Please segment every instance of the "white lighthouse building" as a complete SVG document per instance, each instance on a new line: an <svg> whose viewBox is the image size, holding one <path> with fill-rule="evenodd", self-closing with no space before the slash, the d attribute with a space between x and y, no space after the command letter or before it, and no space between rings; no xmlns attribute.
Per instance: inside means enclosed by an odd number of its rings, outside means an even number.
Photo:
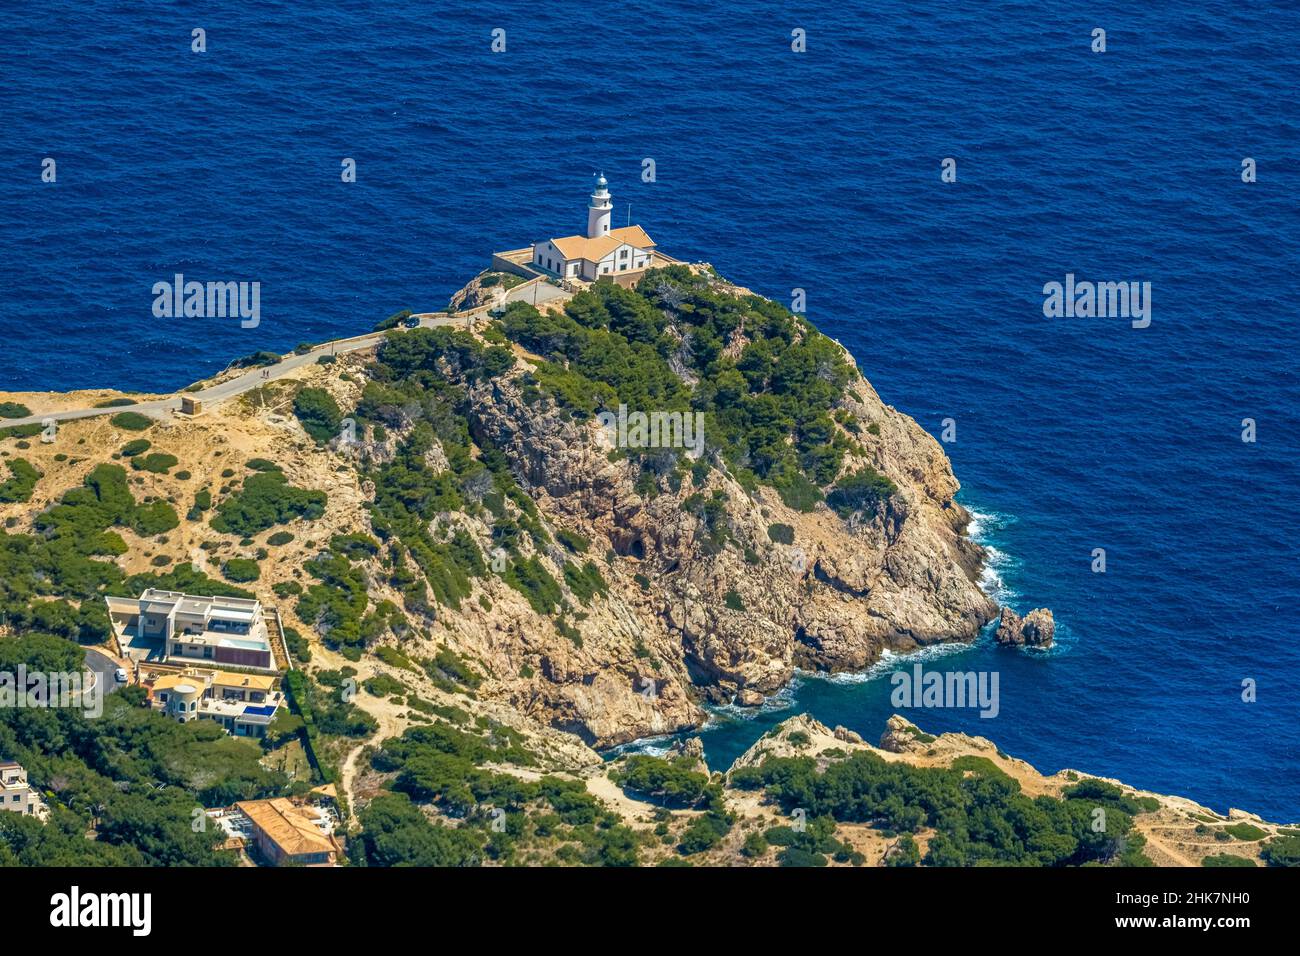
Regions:
<svg viewBox="0 0 1300 956"><path fill-rule="evenodd" d="M655 265L655 244L639 225L611 229L612 201L606 180L602 173L597 179L588 204L587 232L585 236L576 235L546 240L536 243L533 248L532 265L560 277L592 281L602 276L643 271Z"/></svg>
<svg viewBox="0 0 1300 956"><path fill-rule="evenodd" d="M612 201L608 191L606 178L601 174L598 178L588 205L588 219L587 238L592 239L609 235L612 210Z"/></svg>

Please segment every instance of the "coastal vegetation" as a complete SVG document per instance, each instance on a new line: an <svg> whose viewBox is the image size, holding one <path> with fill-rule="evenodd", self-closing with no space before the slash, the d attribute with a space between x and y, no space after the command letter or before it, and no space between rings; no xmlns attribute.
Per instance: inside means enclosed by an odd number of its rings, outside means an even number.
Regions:
<svg viewBox="0 0 1300 956"><path fill-rule="evenodd" d="M835 822L868 823L894 832L914 835L922 829L933 831L921 864L935 866L1013 865L1022 866L1149 865L1142 852L1145 839L1133 830L1133 816L1154 809L1149 802L1126 796L1117 786L1090 780L1067 788L1061 799L1045 796L1030 798L1021 792L1019 784L1001 771L975 764L954 768L916 767L860 751L820 769L812 757L767 757L760 766L740 768L731 774L732 786L760 790L784 811L804 810L811 826L819 817ZM810 855L826 852L803 846Z"/></svg>
<svg viewBox="0 0 1300 956"><path fill-rule="evenodd" d="M238 583L245 583L257 580L260 576L260 567L255 560L232 557L225 562L222 568L222 573L228 580Z"/></svg>
<svg viewBox="0 0 1300 956"><path fill-rule="evenodd" d="M323 492L291 486L281 471L265 471L249 476L243 483L242 487L217 505L215 514L209 523L213 529L223 533L250 536L276 525L287 523L297 518L313 520L324 514L327 497Z"/></svg>
<svg viewBox="0 0 1300 956"><path fill-rule="evenodd" d="M706 444L748 488L760 483L772 485L792 508L811 510L837 476L851 440L835 423L831 412L858 376L839 348L808 322L769 300L723 292L681 266L649 271L633 291L605 281L572 297L561 313L542 313L526 303L510 303L500 321L505 336L546 360L526 380L576 415L588 417L602 411L616 412L620 403L634 410L704 413ZM651 473L653 456L628 450L640 458L651 483L682 466L680 453L670 468Z"/></svg>
<svg viewBox="0 0 1300 956"><path fill-rule="evenodd" d="M0 483L0 503L26 502L30 500L37 482L41 476L39 471L23 458L16 458L5 463L10 474L9 478Z"/></svg>
<svg viewBox="0 0 1300 956"><path fill-rule="evenodd" d="M747 860L785 866L863 865L867 847L885 866L1144 865L1143 839L1132 824L1152 803L1084 779L1056 797L1031 797L989 757L964 756L945 768L916 766L843 750L817 752L815 736L793 729L783 737L796 754L735 770L727 784L695 757L628 755L597 769L565 763L506 722L501 686L518 700L544 700L560 667L589 676L609 660L587 628L588 648L578 651L531 631L527 655L507 654L508 670L480 642L456 640L449 617L483 623L482 612L546 616L558 634L583 649L583 623L659 597L661 571L631 546L549 509L544 515L526 489L517 451L483 413L478 397L507 378L525 403L576 422L622 405L704 415L705 455L694 461L680 449L619 449L609 456L636 468L635 491L646 499L678 493L693 547L701 556L731 553L757 566L769 544L791 546L813 540L804 526L767 517L771 499L752 509L761 516L749 529L738 518L751 505L708 482L724 471L751 494L767 486L796 511L823 508L850 522L886 510L899 489L866 463L857 418L843 404L855 400L856 372L841 351L798 315L740 291L724 291L679 268L652 272L634 290L600 282L552 314L515 303L479 336L443 327L406 330L408 311L361 373L360 355L344 358L349 392L313 386L283 392L315 446L281 462L250 456L280 444L226 444L212 461L185 460L202 482L221 469L211 488L180 486L177 457L138 437L33 516L31 535L0 532L0 627L31 642L22 649L34 659L77 653L110 633L102 598L150 587L267 599L272 592L295 625L283 629L293 668L282 682L293 712L273 725L266 747L302 746L319 779L361 778L351 861L366 865L689 864ZM114 728L0 719L0 750L31 761L33 780L56 795L57 824L47 836L0 814L0 863L94 858L150 865L228 862L212 834L187 835L192 808L245 797L303 791L258 761L263 749L204 724L166 726L128 688L109 699ZM1221 828L1274 866L1300 863L1300 839L1244 824ZM618 648L618 677L664 676L662 646L651 633L635 633ZM115 805L106 816L105 783L154 773L176 794ZM741 580L727 580L709 598L729 620L757 614L763 601ZM0 503L31 501L41 472L23 458L7 459ZM365 503L314 528L294 523L324 517L337 472ZM337 456L331 447L345 416L356 420L359 452ZM217 579L177 557L197 531ZM763 793L762 818L737 814L750 807L732 788ZM194 493L186 519L203 527L165 538ZM154 539L122 563L128 531ZM1246 865L1230 854L1206 857L1206 865ZM601 773L623 792L606 804ZM337 374L306 367L316 384ZM332 395L360 395L352 411ZM771 808L791 820L769 826ZM865 844L846 825L871 830Z"/></svg>
<svg viewBox="0 0 1300 956"><path fill-rule="evenodd" d="M370 865L467 866L490 860L505 865L553 862L581 865L635 866L647 838L633 831L576 780L545 774L532 780L483 766L533 767L537 761L516 732L501 724L441 707L435 722L409 728L400 737L388 739L372 759L374 769L388 776L391 789L370 801L360 814L363 833L357 845L362 859Z"/></svg>
<svg viewBox="0 0 1300 956"><path fill-rule="evenodd" d="M170 469L178 464L178 459L173 455L162 453L150 453L146 455L139 455L131 458L131 467L135 470L145 471L157 474L166 474Z"/></svg>
<svg viewBox="0 0 1300 956"><path fill-rule="evenodd" d="M293 403L293 410L306 432L319 444L324 444L337 435L343 417L334 398L324 389L307 387L300 390L295 397Z"/></svg>

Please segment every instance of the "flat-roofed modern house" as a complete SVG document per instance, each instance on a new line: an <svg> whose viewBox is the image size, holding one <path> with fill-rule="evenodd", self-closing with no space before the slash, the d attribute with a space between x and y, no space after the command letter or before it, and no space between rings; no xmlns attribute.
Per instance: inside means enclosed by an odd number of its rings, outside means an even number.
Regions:
<svg viewBox="0 0 1300 956"><path fill-rule="evenodd" d="M0 760L0 809L37 817L43 820L48 814L48 809L36 791L29 785L27 772L17 761L7 760Z"/></svg>
<svg viewBox="0 0 1300 956"><path fill-rule="evenodd" d="M315 807L296 805L284 797L266 800L237 802L235 806L249 821L252 840L263 858L273 865L334 866L341 847L333 832L333 822L327 813Z"/></svg>
<svg viewBox="0 0 1300 956"><path fill-rule="evenodd" d="M216 596L199 596L150 588L134 600L116 597L106 598L111 619L122 622L122 628L132 644L159 644L161 649L156 659L173 663L217 664L272 672L276 670L273 650L260 602L254 599Z"/></svg>
<svg viewBox="0 0 1300 956"><path fill-rule="evenodd" d="M605 178L601 175L589 200L587 233L540 241L533 246L532 265L566 279L594 280L598 278L649 269L655 264L656 246L642 227L637 225L611 229L612 203Z"/></svg>
<svg viewBox="0 0 1300 956"><path fill-rule="evenodd" d="M187 668L181 672L165 674L145 682L151 707L181 722L197 719L213 720L234 736L262 738L284 702L283 694L275 690L276 678L269 675L234 673L196 668Z"/></svg>

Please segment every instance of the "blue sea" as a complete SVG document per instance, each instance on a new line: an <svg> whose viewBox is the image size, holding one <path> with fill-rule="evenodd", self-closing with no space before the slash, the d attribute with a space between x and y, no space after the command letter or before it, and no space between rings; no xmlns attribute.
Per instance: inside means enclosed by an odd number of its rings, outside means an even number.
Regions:
<svg viewBox="0 0 1300 956"><path fill-rule="evenodd" d="M976 646L927 656L926 667L998 671L1001 712L907 710L925 730L978 732L1048 773L1068 766L1280 820L1300 820L1300 652L1296 640L1300 385L1297 381L1300 118L1300 12L1294 4L930 3L543 4L531 2L290 4L231 0L222 4L8 3L0 12L0 389L45 390L104 386L167 392L220 370L235 356L363 331L398 308L436 309L496 251L583 230L592 172L609 177L618 223L640 222L669 254L711 261L723 275L783 301L806 289L809 317L850 348L882 397L937 434L953 418L957 440L946 445L981 538L995 550L989 585L1013 608L1053 607L1060 629L1058 647L1041 655ZM704 735L710 762L721 767L779 718L803 710L876 739L890 711L887 670L856 679L805 679L755 717L720 712ZM151 287L173 277L261 282L261 325L251 330L230 319L155 319ZM1139 330L1122 318L1044 318L1043 286L1070 273L1082 280L1151 282L1152 324ZM957 182L941 182L941 162L956 159ZM356 160L357 182L341 181L342 159ZM56 160L57 182L40 181L44 158ZM1091 571L1093 549L1105 548L1107 572ZM1257 182L1241 181L1245 157L1256 160ZM205 30L206 53L191 52L193 29ZM1244 418L1256 421L1257 442L1241 441ZM806 52L792 52L792 30L806 30ZM1106 30L1106 52L1091 51L1095 27ZM505 30L505 52L491 52L493 30ZM1255 681L1257 700L1242 701L1243 680ZM654 160L656 181L642 182L643 160Z"/></svg>

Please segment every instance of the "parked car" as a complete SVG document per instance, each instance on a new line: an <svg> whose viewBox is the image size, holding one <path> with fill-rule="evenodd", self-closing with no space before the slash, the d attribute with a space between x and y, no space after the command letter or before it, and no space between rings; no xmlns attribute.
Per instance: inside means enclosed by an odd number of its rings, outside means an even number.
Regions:
<svg viewBox="0 0 1300 956"><path fill-rule="evenodd" d="M117 683L126 683L128 680L126 669L118 667L114 673L114 678Z"/></svg>

